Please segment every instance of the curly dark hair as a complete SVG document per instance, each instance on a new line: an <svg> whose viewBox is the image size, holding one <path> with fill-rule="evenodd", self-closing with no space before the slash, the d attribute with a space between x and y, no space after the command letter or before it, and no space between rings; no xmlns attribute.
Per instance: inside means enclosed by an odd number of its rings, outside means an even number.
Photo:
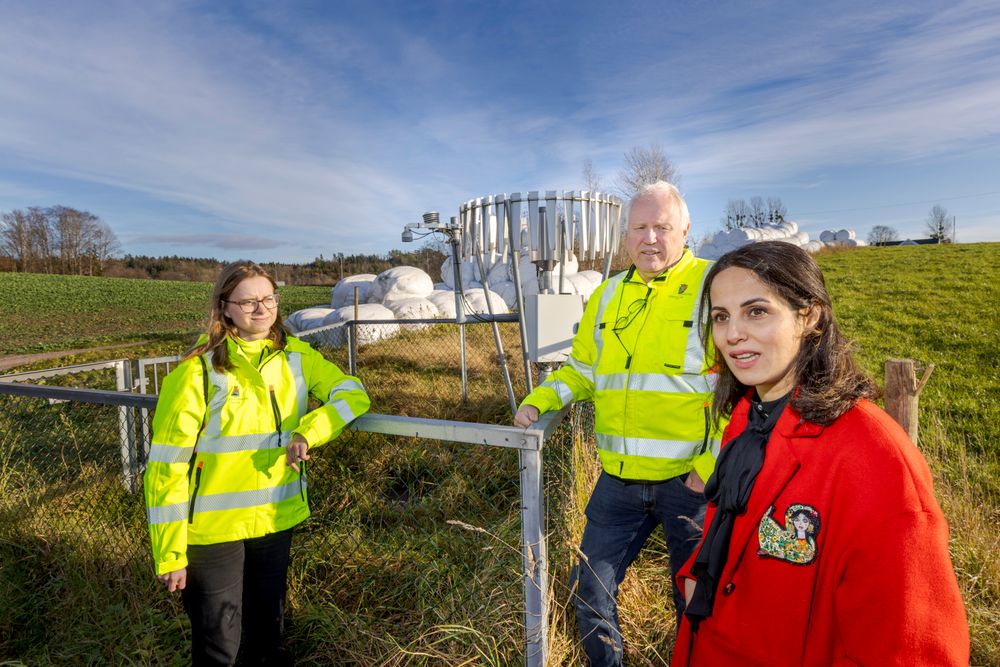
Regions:
<svg viewBox="0 0 1000 667"><path fill-rule="evenodd" d="M707 274L699 308L702 340L707 352L714 352L718 370L718 380L713 400L712 415L716 422L731 413L736 404L749 388L741 383L727 366L712 340L710 312L712 307L710 292L712 282L722 271L733 267L747 269L796 310L814 308L818 310L819 315L816 325L804 333L795 364L795 386L790 404L805 419L814 423L828 425L864 398L876 398L880 393L877 385L858 365L852 353L852 344L840 331L835 321L829 296L821 270L811 255L796 245L779 241L762 241L748 244L727 253L712 265Z"/></svg>

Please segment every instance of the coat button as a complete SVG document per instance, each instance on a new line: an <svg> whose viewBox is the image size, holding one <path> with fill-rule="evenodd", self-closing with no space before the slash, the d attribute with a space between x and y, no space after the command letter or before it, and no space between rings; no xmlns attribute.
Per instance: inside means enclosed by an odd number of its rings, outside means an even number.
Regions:
<svg viewBox="0 0 1000 667"><path fill-rule="evenodd" d="M722 590L723 594L728 595L732 594L735 589L735 584L731 582L726 584Z"/></svg>

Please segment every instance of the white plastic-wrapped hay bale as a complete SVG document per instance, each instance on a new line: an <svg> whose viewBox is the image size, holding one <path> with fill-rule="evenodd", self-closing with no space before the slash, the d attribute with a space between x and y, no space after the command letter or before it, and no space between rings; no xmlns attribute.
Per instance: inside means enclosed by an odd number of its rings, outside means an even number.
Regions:
<svg viewBox="0 0 1000 667"><path fill-rule="evenodd" d="M309 329L318 327L323 325L325 318L335 311L331 308L317 306L296 311L289 315L285 320L286 325L294 332L304 331Z"/></svg>
<svg viewBox="0 0 1000 667"><path fill-rule="evenodd" d="M340 308L354 303L355 287L358 291L358 303L367 303L368 296L373 283L377 276L374 274L357 274L345 278L337 283L334 287L331 293L331 308Z"/></svg>
<svg viewBox="0 0 1000 667"><path fill-rule="evenodd" d="M491 286L498 285L501 283L511 281L514 279L508 262L498 261L488 271L487 278Z"/></svg>
<svg viewBox="0 0 1000 667"><path fill-rule="evenodd" d="M564 273L567 276L576 274L579 269L579 263L575 254L570 254L565 263L561 262L557 262L552 272L553 280L554 280L553 284L558 284L559 275Z"/></svg>
<svg viewBox="0 0 1000 667"><path fill-rule="evenodd" d="M383 322L356 325L357 333L357 341L359 345L366 345L398 335L400 329L393 312L381 304L362 304L357 307L357 320L379 320ZM329 323L352 321L355 317L355 309L353 305L337 309L335 316L331 316Z"/></svg>
<svg viewBox="0 0 1000 667"><path fill-rule="evenodd" d="M696 256L703 259L713 260L717 259L720 255L715 244L711 242L703 242L698 248Z"/></svg>
<svg viewBox="0 0 1000 667"><path fill-rule="evenodd" d="M829 230L823 230L820 235L820 241L825 244L829 244L836 240L836 232Z"/></svg>
<svg viewBox="0 0 1000 667"><path fill-rule="evenodd" d="M453 265L453 260L450 255L444 261L441 266L440 275L442 282L450 289L454 289L455 279ZM459 266L461 275L462 285L466 286L476 278L477 271L474 266L474 262L470 260L465 260L460 262Z"/></svg>
<svg viewBox="0 0 1000 667"><path fill-rule="evenodd" d="M434 290L433 282L429 275L419 268L407 266L402 266L389 269L380 273L373 282L369 295L368 302L373 304L382 303L387 300L396 300L414 297L426 297Z"/></svg>
<svg viewBox="0 0 1000 667"><path fill-rule="evenodd" d="M575 293L581 295L585 304L588 300L597 286L586 276L579 273L566 276L567 281L573 286Z"/></svg>
<svg viewBox="0 0 1000 667"><path fill-rule="evenodd" d="M794 235L799 232L798 224L794 221L789 220L782 223L778 224L778 228L780 228L786 235L790 236Z"/></svg>
<svg viewBox="0 0 1000 667"><path fill-rule="evenodd" d="M430 302L434 304L438 310L438 317L446 319L454 319L456 316L455 295L453 290L434 290L427 298Z"/></svg>
<svg viewBox="0 0 1000 667"><path fill-rule="evenodd" d="M855 239L855 234L854 230L842 229L836 232L835 237L837 241L846 241Z"/></svg>
<svg viewBox="0 0 1000 667"><path fill-rule="evenodd" d="M813 240L808 242L805 246L803 246L806 251L810 253L816 253L823 249L827 245L822 241Z"/></svg>
<svg viewBox="0 0 1000 667"><path fill-rule="evenodd" d="M487 279L491 281L490 275L495 269L501 273L506 264L502 255L495 252L489 252L484 255L483 262L487 275ZM473 267L473 278L478 281L482 282L483 278L480 269L478 260L472 258L471 262ZM502 282L502 277L495 282Z"/></svg>
<svg viewBox="0 0 1000 667"><path fill-rule="evenodd" d="M600 285L603 281L603 274L599 271L589 269L578 272L579 276L585 277L593 284L595 288Z"/></svg>
<svg viewBox="0 0 1000 667"><path fill-rule="evenodd" d="M489 314L489 309L487 304L483 289L465 290L463 302L466 314ZM489 294L490 303L494 314L501 314L509 312L504 299L497 293L490 291Z"/></svg>
<svg viewBox="0 0 1000 667"><path fill-rule="evenodd" d="M516 286L513 280L506 280L496 284L490 283L491 290L499 295L503 300L509 310L514 310L516 305Z"/></svg>
<svg viewBox="0 0 1000 667"><path fill-rule="evenodd" d="M437 319L439 315L439 309L433 302L426 298L420 297L411 297L402 299L385 301L384 305L393 312L397 321L424 319ZM415 330L429 327L431 324L421 323L414 324L399 324L402 330Z"/></svg>

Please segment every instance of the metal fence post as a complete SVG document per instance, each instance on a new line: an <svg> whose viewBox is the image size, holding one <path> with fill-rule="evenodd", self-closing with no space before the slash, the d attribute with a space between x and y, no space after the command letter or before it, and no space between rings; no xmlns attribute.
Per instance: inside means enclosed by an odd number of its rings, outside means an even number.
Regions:
<svg viewBox="0 0 1000 667"><path fill-rule="evenodd" d="M521 478L522 573L525 609L525 666L530 667L544 667L547 657L548 622L547 595L548 590L547 545L544 532L545 516L542 465L542 440L538 439L536 449L521 449L519 453Z"/></svg>
<svg viewBox="0 0 1000 667"><path fill-rule="evenodd" d="M119 439L120 443L122 472L125 489L130 493L134 493L137 489L137 476L139 468L139 453L137 448L134 409L126 406L119 406L118 411ZM132 382L131 363L126 360L121 360L115 363L116 379L116 388L118 392L131 393L132 389Z"/></svg>

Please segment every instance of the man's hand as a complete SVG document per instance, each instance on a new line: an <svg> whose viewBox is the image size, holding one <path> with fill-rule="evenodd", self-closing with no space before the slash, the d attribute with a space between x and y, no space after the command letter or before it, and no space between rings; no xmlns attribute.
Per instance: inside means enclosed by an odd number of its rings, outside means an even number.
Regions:
<svg viewBox="0 0 1000 667"><path fill-rule="evenodd" d="M186 586L186 567L182 569L166 573L158 576L158 580L163 583L170 594L176 591L183 590Z"/></svg>
<svg viewBox="0 0 1000 667"><path fill-rule="evenodd" d="M698 493L704 493L705 489L705 483L698 474L696 470L692 469L688 475L684 483L690 489Z"/></svg>
<svg viewBox="0 0 1000 667"><path fill-rule="evenodd" d="M296 473L300 473L299 461L306 461L311 458L307 452L308 448L308 444L304 437L296 433L286 448L287 463Z"/></svg>
<svg viewBox="0 0 1000 667"><path fill-rule="evenodd" d="M540 414L538 409L534 406L530 405L525 405L518 410L514 417L513 423L516 426L524 428L528 428L539 419Z"/></svg>

